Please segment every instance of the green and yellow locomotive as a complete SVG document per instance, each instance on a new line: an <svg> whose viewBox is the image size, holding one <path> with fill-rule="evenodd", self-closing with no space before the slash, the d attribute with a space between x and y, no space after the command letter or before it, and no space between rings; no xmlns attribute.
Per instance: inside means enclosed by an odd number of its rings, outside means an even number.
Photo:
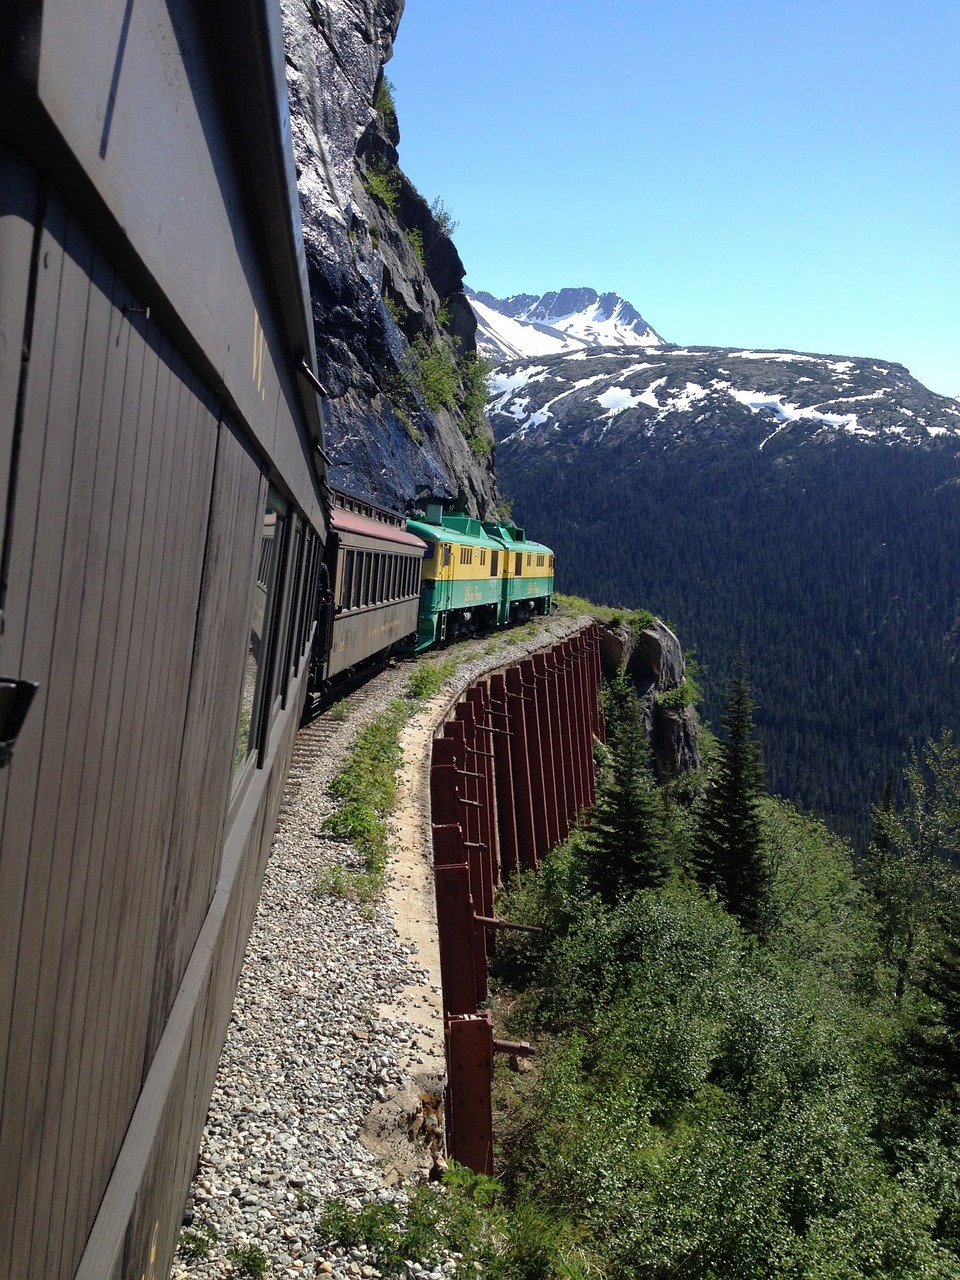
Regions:
<svg viewBox="0 0 960 1280"><path fill-rule="evenodd" d="M469 516L445 514L438 508L430 507L424 519L409 518L406 529L427 544L421 568L421 602L416 647L417 652L436 643L549 612L553 593L554 555L545 545L527 540L523 528L480 521Z"/></svg>

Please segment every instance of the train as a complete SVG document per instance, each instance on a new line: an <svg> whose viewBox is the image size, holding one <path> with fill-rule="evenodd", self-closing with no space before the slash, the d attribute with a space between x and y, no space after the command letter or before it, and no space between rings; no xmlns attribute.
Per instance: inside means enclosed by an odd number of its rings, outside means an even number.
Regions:
<svg viewBox="0 0 960 1280"><path fill-rule="evenodd" d="M427 504L426 511L406 518L357 495L333 488L330 493L329 527L317 596L317 632L308 688L308 706L331 695L339 678L354 672L368 660L390 652L412 653L551 612L555 557L551 549L526 537L525 530L512 524L483 521L464 514L444 511L440 503Z"/></svg>
<svg viewBox="0 0 960 1280"><path fill-rule="evenodd" d="M13 5L0 28L0 1206L0 1275L32 1280L155 1280L169 1269L304 704L309 694L376 653L426 645L550 606L552 555L513 529L431 511L414 520L330 491L325 457L325 393L320 381L291 133L280 10L275 0L35 1Z"/></svg>

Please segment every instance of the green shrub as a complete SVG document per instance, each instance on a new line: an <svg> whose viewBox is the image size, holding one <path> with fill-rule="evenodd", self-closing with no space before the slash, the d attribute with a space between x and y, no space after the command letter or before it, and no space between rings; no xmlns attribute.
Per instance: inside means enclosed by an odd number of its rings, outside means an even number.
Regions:
<svg viewBox="0 0 960 1280"><path fill-rule="evenodd" d="M702 695L698 683L689 675L685 675L679 685L671 689L658 693L655 698L657 705L669 710L681 710L689 706L694 706L699 703Z"/></svg>
<svg viewBox="0 0 960 1280"><path fill-rule="evenodd" d="M205 1224L197 1224L180 1232L177 1249L181 1256L191 1261L199 1261L206 1257L207 1252L218 1242L217 1232Z"/></svg>
<svg viewBox="0 0 960 1280"><path fill-rule="evenodd" d="M400 304L393 298L388 295L384 294L382 300L387 311L397 328L401 328L404 316L404 312Z"/></svg>
<svg viewBox="0 0 960 1280"><path fill-rule="evenodd" d="M430 205L433 217L441 234L449 238L459 224L454 220L439 196Z"/></svg>
<svg viewBox="0 0 960 1280"><path fill-rule="evenodd" d="M457 664L455 658L448 657L444 659L420 663L412 674L407 685L406 696L414 701L431 698L455 672Z"/></svg>
<svg viewBox="0 0 960 1280"><path fill-rule="evenodd" d="M393 94L394 86L388 78L384 77L379 86L374 104L374 108L380 120L381 126L386 134L390 134L396 131L397 125L397 118Z"/></svg>
<svg viewBox="0 0 960 1280"><path fill-rule="evenodd" d="M445 407L451 409L456 406L459 389L459 381L456 363L448 345L442 341L428 342L421 335L409 349L405 366L405 371L411 383L430 410L435 411Z"/></svg>
<svg viewBox="0 0 960 1280"><path fill-rule="evenodd" d="M410 228L405 233L408 242L421 267L425 269L426 265L425 258L424 243L422 231L418 228Z"/></svg>
<svg viewBox="0 0 960 1280"><path fill-rule="evenodd" d="M372 163L364 178L364 186L369 195L385 206L391 215L395 215L400 186L397 174L378 163Z"/></svg>
<svg viewBox="0 0 960 1280"><path fill-rule="evenodd" d="M617 625L626 622L637 635L655 620L655 615L644 609L629 611L622 608L613 608L596 604L584 598L560 593L555 593L553 599L563 613L574 616L594 616L598 621Z"/></svg>
<svg viewBox="0 0 960 1280"><path fill-rule="evenodd" d="M261 1248L255 1244L249 1244L244 1246L234 1247L227 1250L227 1257L234 1269L239 1275L251 1277L262 1277L269 1271L269 1262L267 1256Z"/></svg>
<svg viewBox="0 0 960 1280"><path fill-rule="evenodd" d="M347 873L326 872L318 881L318 890L344 893L352 883L354 895L366 899L381 889L388 856L386 817L393 808L396 794L396 773L401 760L399 732L409 713L408 703L398 699L393 702L385 715L362 730L343 767L331 783L331 791L343 802L339 810L323 821L322 829L355 845L364 858L364 872L351 881Z"/></svg>
<svg viewBox="0 0 960 1280"><path fill-rule="evenodd" d="M460 369L463 391L463 413L469 424L477 427L486 424L485 409L488 393L488 381L491 365L485 358L470 354L462 359Z"/></svg>
<svg viewBox="0 0 960 1280"><path fill-rule="evenodd" d="M479 1275L497 1280L577 1280L590 1274L581 1266L576 1232L548 1206L523 1196L511 1207L499 1182L451 1163L442 1186L419 1186L405 1205L371 1203L353 1212L337 1201L327 1201L317 1227L322 1244L366 1249L374 1255L376 1268L384 1277L406 1277L412 1263L432 1268L444 1254L457 1256L456 1276L461 1280L472 1280Z"/></svg>

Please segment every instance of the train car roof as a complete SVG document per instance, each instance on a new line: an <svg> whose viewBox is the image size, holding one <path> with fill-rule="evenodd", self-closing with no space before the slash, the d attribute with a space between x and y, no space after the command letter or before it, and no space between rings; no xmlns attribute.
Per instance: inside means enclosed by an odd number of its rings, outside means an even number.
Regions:
<svg viewBox="0 0 960 1280"><path fill-rule="evenodd" d="M532 553L554 555L553 549L544 544L531 540L526 539L524 530L516 526L485 523L485 527L492 536L502 542L508 550Z"/></svg>
<svg viewBox="0 0 960 1280"><path fill-rule="evenodd" d="M382 541L419 549L422 553L426 549L426 545L422 539L399 527L379 522L357 513L334 507L330 513L330 526L334 532L358 535L375 538Z"/></svg>
<svg viewBox="0 0 960 1280"><path fill-rule="evenodd" d="M473 527L469 530L458 525L445 524L441 526L415 519L408 519L407 524L408 529L431 541L499 550L503 547L501 541L487 533L479 521L464 517L462 523Z"/></svg>

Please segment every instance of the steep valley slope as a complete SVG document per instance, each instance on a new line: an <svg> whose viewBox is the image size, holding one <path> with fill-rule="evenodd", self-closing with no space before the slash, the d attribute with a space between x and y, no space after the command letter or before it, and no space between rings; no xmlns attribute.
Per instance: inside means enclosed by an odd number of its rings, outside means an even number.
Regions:
<svg viewBox="0 0 960 1280"><path fill-rule="evenodd" d="M880 799L888 769L943 725L956 728L960 674L955 652L960 624L960 405L928 391L899 366L871 359L664 345L648 351L608 349L514 361L496 369L488 407L498 440L498 471L505 492L515 499L514 515L557 550L559 588L609 604L646 607L669 619L704 667L706 717L716 724L722 691L741 645L745 648L772 789L824 814L839 829L864 841L869 804Z"/></svg>

